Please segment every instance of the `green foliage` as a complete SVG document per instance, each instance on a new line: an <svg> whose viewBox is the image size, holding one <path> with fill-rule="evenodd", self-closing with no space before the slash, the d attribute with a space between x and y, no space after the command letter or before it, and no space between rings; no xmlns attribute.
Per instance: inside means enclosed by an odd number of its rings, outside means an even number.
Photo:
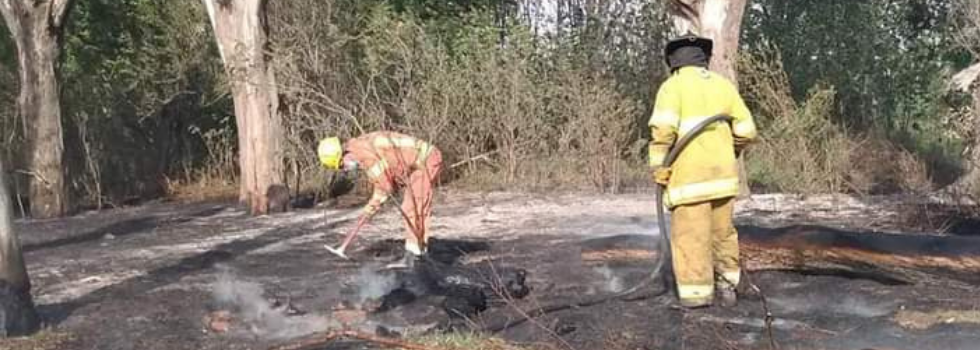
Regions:
<svg viewBox="0 0 980 350"><path fill-rule="evenodd" d="M193 0L82 0L76 4L67 27L60 70L62 81L64 115L71 131L66 136L75 189L90 196L93 201L112 200L142 195L163 193L163 179L180 171L182 166L197 164L206 157L204 139L191 131L227 127L220 122L230 113L230 105L221 88L222 71L209 30L209 24L202 5Z"/></svg>
<svg viewBox="0 0 980 350"><path fill-rule="evenodd" d="M837 91L837 99L830 117L832 122L842 126L854 134L873 134L885 137L928 160L931 170L935 173L949 175L939 181L947 182L955 178L963 141L950 130L950 118L961 105L948 100L945 85L952 72L968 63L963 52L954 44L953 7L952 2L937 0L860 1L802 1L754 0L746 13L743 38L748 54L756 54L777 47L785 66L794 100L800 101L806 99L806 92L818 85L831 86Z"/></svg>
<svg viewBox="0 0 980 350"><path fill-rule="evenodd" d="M473 184L530 188L577 187L611 190L619 189L628 170L641 163L636 144L645 121L643 110L653 84L650 65L635 46L640 40L612 45L598 39L581 41L574 36L546 39L535 35L531 25L501 23L520 23L514 18L501 22L496 8L477 8L438 19L382 2L360 2L332 8L333 23L357 23L349 28L298 26L304 15L295 11L323 7L309 1L276 7L274 19L276 51L297 53L279 61L277 73L285 88L285 100L293 101L288 118L290 154L295 154L299 169L316 169L315 158L308 156L309 141L328 134L351 135L378 128L399 130L431 140L442 149L449 164L457 164L446 175ZM337 48L329 62L313 58L324 45ZM640 29L625 33L606 28L606 36L633 37ZM631 54L617 62L615 50ZM648 30L663 29L654 23L644 27ZM590 25L600 29L603 22L597 20ZM639 11L662 13L643 6ZM295 40L299 37L319 40Z"/></svg>
<svg viewBox="0 0 980 350"><path fill-rule="evenodd" d="M529 2L476 0L292 0L269 2L270 51L276 71L286 132L284 159L295 181L318 182L325 175L315 161L312 144L325 135L349 136L376 129L396 129L435 141L453 166L447 175L455 181L497 187L618 189L645 181L643 156L651 98L666 74L661 54L670 22L662 1L561 2L547 25L526 11ZM876 190L881 183L904 188L912 186L888 174L852 166L874 149L906 160L902 169L917 169L922 158L929 167L918 179L930 179L929 174L955 174L964 133L957 131L965 100L950 99L943 87L949 75L974 59L968 52L953 46L952 4L939 0L856 1L838 0L752 0L747 10L742 35L743 52L756 59L756 69L743 69L739 84L759 120L763 144L748 154L749 166L755 185L775 190L807 192ZM196 0L78 0L66 29L60 68L69 165L76 191L95 201L157 195L171 185L202 180L192 191L233 183L236 138L232 106L204 7ZM0 142L9 158L21 153L22 127L14 115L15 88L0 90ZM0 25L0 85L16 87L13 45ZM762 68L760 62L786 63Z"/></svg>

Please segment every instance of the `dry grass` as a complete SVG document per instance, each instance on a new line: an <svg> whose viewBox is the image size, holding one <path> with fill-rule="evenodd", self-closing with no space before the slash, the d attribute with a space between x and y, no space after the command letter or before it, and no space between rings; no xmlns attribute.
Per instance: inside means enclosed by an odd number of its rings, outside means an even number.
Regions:
<svg viewBox="0 0 980 350"><path fill-rule="evenodd" d="M613 192L641 177L633 169L643 167L634 145L639 133L634 121L638 120L644 103L619 92L614 81L585 67L575 67L553 57L543 57L526 35L514 32L506 47L500 47L498 33L476 28L461 30L456 37L448 38L432 32L415 18L397 14L382 7L363 6L354 19L340 15L351 10L313 0L303 0L275 5L274 18L277 74L288 110L285 114L287 134L286 157L294 178L322 179L313 151L316 140L327 135L353 136L378 129L394 130L428 140L441 149L447 165L457 165L446 170L442 178L470 189L590 189ZM344 21L361 21L358 33L343 32ZM455 53L463 46L466 54Z"/></svg>
<svg viewBox="0 0 980 350"><path fill-rule="evenodd" d="M926 161L880 136L851 134L837 124L836 93L832 87L814 86L802 102L797 103L792 96L789 80L783 68L780 56L773 50L753 55L743 55L739 61L741 85L747 99L753 103L757 122L761 125L760 142L750 149L747 157L750 180L768 190L800 194L896 192L926 193L934 188Z"/></svg>
<svg viewBox="0 0 980 350"><path fill-rule="evenodd" d="M451 350L532 350L537 349L533 347L512 345L501 339L472 333L448 333L446 334L428 335L412 340L421 344L436 347L440 349Z"/></svg>
<svg viewBox="0 0 980 350"><path fill-rule="evenodd" d="M66 344L73 339L73 335L69 333L65 333L49 330L44 330L34 335L27 337L20 337L0 339L0 350L55 350L66 349Z"/></svg>
<svg viewBox="0 0 980 350"><path fill-rule="evenodd" d="M238 180L237 154L234 146L236 139L230 131L222 129L215 130L201 134L207 153L207 161L199 167L185 166L185 170L174 178L165 177L163 186L166 195L169 199L192 201L237 198L239 189Z"/></svg>

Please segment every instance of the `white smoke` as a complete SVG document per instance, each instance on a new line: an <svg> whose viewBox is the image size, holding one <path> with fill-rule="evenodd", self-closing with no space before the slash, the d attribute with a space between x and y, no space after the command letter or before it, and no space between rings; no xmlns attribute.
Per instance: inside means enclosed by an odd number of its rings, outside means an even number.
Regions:
<svg viewBox="0 0 980 350"><path fill-rule="evenodd" d="M240 280L228 268L221 268L213 287L212 294L220 306L232 312L233 316L232 327L233 332L246 332L258 337L272 340L293 338L327 330L336 327L337 323L322 316L309 314L292 316L286 316L285 310L274 308L271 302L263 297L262 287L257 283Z"/></svg>
<svg viewBox="0 0 980 350"><path fill-rule="evenodd" d="M595 267L592 269L603 277L602 283L603 281L602 287L604 291L609 292L617 293L624 290L625 288L622 276L617 275L613 270L606 265L601 265L603 266Z"/></svg>
<svg viewBox="0 0 980 350"><path fill-rule="evenodd" d="M359 269L358 275L354 279L353 283L357 288L358 302L362 303L369 300L378 299L389 293L398 286L394 274L382 274L377 272L379 265L365 265Z"/></svg>

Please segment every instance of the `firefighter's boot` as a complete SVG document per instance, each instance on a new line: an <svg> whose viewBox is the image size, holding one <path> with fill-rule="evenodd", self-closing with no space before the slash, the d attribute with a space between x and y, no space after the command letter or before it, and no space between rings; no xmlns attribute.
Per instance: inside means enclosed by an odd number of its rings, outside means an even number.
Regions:
<svg viewBox="0 0 980 350"><path fill-rule="evenodd" d="M716 286L716 296L720 305L725 308L731 308L737 305L737 296L736 287L730 283L726 281L720 281Z"/></svg>
<svg viewBox="0 0 980 350"><path fill-rule="evenodd" d="M418 256L413 253L409 251L405 251L403 257L385 266L388 269L413 269Z"/></svg>

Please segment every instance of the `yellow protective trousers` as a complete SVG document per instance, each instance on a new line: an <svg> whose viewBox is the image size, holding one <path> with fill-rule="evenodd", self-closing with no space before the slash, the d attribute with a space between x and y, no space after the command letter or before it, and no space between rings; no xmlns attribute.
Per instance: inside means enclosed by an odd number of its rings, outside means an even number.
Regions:
<svg viewBox="0 0 980 350"><path fill-rule="evenodd" d="M740 277L738 235L732 221L735 197L713 200L676 206L672 211L671 220L671 247L673 267L679 299L685 304L704 305L712 302L716 284L720 286L726 283L733 287L737 285Z"/></svg>

